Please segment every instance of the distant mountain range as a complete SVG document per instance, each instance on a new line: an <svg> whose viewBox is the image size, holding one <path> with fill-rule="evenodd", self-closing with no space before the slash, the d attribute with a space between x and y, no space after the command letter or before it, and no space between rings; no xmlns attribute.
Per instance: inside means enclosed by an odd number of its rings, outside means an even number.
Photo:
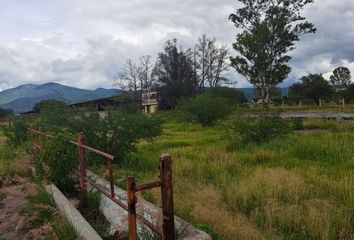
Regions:
<svg viewBox="0 0 354 240"><path fill-rule="evenodd" d="M98 88L95 90L88 90L76 88L50 82L40 85L29 84L21 85L15 88L5 90L0 93L0 108L11 109L16 113L20 113L32 110L33 106L40 101L52 99L57 100L63 100L69 104L81 102L119 95L123 90L113 89ZM258 95L254 88L238 88L238 90L242 91L247 99L250 100L258 98ZM281 96L287 96L287 88L281 88Z"/></svg>
<svg viewBox="0 0 354 240"><path fill-rule="evenodd" d="M111 89L98 88L95 90L88 90L71 87L63 85L56 83L46 83L41 85L27 84L19 86L15 88L5 90L0 93L0 107L6 109L12 109L15 113L19 113L28 111L32 110L33 106L37 103L43 100L55 99L56 100L62 100L68 103L76 103L91 100L102 98L109 97L120 94L123 90Z"/></svg>

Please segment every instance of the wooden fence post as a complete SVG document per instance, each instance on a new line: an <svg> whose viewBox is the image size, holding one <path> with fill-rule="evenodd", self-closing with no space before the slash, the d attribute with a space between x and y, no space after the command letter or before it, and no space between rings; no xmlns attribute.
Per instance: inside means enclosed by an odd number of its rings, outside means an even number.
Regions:
<svg viewBox="0 0 354 240"><path fill-rule="evenodd" d="M43 139L42 130L40 126L38 129L39 134L38 135L38 145L41 150L43 149Z"/></svg>
<svg viewBox="0 0 354 240"><path fill-rule="evenodd" d="M114 187L113 173L112 166L112 161L113 161L112 159L108 159L108 174L110 185L111 197L114 198L115 198Z"/></svg>
<svg viewBox="0 0 354 240"><path fill-rule="evenodd" d="M127 193L128 213L128 218L129 236L129 240L137 240L137 232L136 213L136 204L137 200L135 195L136 189L136 185L135 178L133 177L127 177L126 183Z"/></svg>
<svg viewBox="0 0 354 240"><path fill-rule="evenodd" d="M162 212L163 214L163 240L175 240L175 235L174 212L173 195L172 172L172 165L171 156L168 154L164 154L160 156L160 177L163 183L161 187Z"/></svg>
<svg viewBox="0 0 354 240"><path fill-rule="evenodd" d="M77 135L78 143L78 148L79 160L80 166L79 164L80 170L80 186L82 190L85 190L86 188L86 180L85 182L86 174L85 157L84 149L82 146L84 143L84 134L81 132L80 131Z"/></svg>

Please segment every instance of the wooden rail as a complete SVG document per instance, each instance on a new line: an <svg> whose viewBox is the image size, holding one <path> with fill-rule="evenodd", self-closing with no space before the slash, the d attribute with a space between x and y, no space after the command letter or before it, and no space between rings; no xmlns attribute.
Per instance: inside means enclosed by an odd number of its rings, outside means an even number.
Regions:
<svg viewBox="0 0 354 240"><path fill-rule="evenodd" d="M114 193L113 163L116 159L114 156L91 147L85 145L84 142L85 138L83 133L79 132L77 135L77 142L73 141L67 142L78 147L79 171L73 169L73 172L80 177L80 187L83 191L87 188L87 184L89 184L103 194L109 198L115 203L128 212L128 216L129 240L137 240L137 219L158 235L164 240L175 240L174 210L173 201L172 172L172 163L171 156L167 154L161 155L159 162L160 175L159 176L160 180L138 185L134 177L131 176L126 178L126 187L127 197L126 202ZM136 212L136 207L137 201L136 192L147 190L154 188L161 188L162 214L163 216L162 231L152 223ZM86 173L85 150L107 158L108 177L110 184L110 188L108 189L96 183L91 179L87 177ZM48 143L53 136L43 133L40 127L36 130L32 128L28 128L33 146L41 150L45 147L44 142Z"/></svg>

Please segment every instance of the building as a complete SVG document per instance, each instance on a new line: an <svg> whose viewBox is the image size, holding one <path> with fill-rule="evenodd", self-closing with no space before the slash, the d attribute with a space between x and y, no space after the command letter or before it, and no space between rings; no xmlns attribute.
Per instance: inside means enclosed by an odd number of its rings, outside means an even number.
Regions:
<svg viewBox="0 0 354 240"><path fill-rule="evenodd" d="M109 110L115 110L119 108L134 109L140 109L141 107L141 100L132 100L134 99L129 97L113 96L115 97L111 97L98 99L82 102L77 103L68 105L68 107L86 109L89 111L93 110L100 114L101 117L104 117Z"/></svg>
<svg viewBox="0 0 354 240"><path fill-rule="evenodd" d="M160 99L160 93L155 91L156 92L147 92L142 94L142 107L143 113L147 114L151 114L155 112L158 108L159 103Z"/></svg>

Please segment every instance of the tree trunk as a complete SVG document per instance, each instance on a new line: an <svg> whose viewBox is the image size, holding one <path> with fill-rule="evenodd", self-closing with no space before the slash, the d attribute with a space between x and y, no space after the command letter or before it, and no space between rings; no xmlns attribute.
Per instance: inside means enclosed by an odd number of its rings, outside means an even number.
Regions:
<svg viewBox="0 0 354 240"><path fill-rule="evenodd" d="M262 112L263 114L268 105L269 97L269 89L267 87L263 87L261 90L262 107Z"/></svg>

